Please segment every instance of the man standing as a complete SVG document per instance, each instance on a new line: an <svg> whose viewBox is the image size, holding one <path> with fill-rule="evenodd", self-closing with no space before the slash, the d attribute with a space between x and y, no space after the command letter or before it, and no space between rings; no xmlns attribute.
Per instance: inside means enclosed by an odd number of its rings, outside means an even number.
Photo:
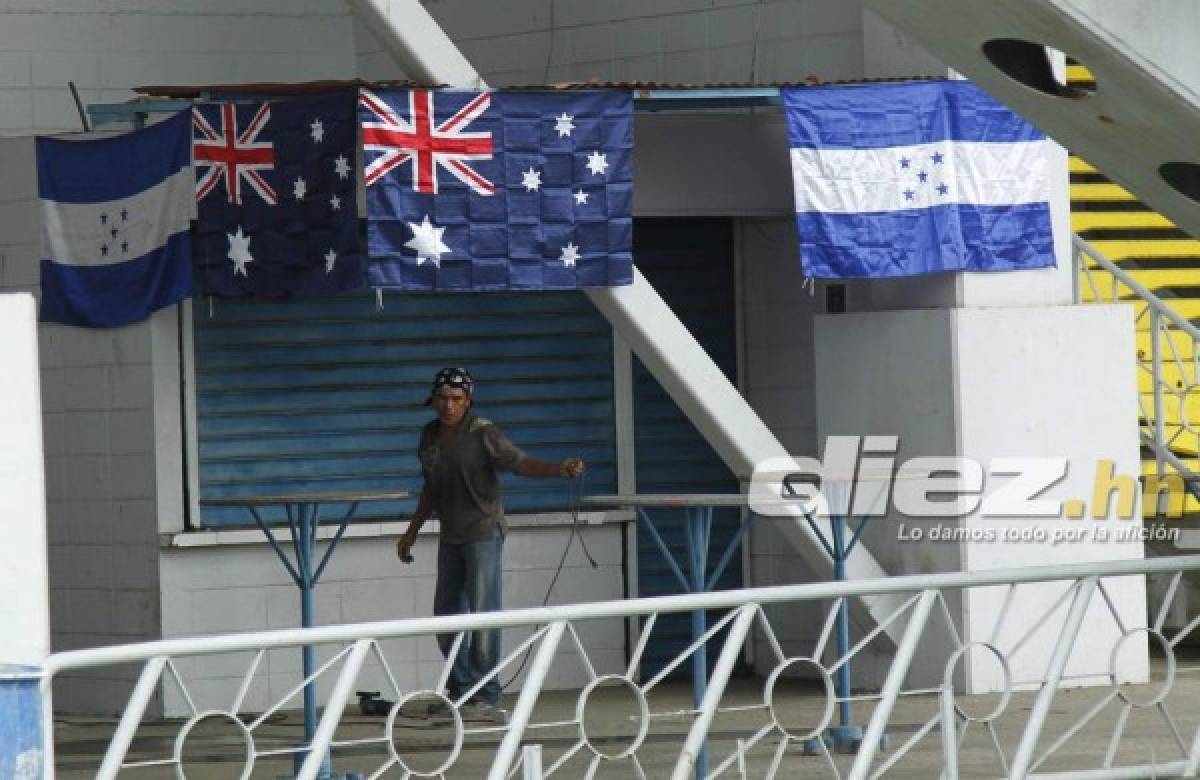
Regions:
<svg viewBox="0 0 1200 780"><path fill-rule="evenodd" d="M473 381L464 368L445 368L437 373L427 405L432 404L438 418L424 426L417 449L424 480L418 503L407 530L397 542L397 553L402 560L411 560L411 549L424 522L436 513L441 523L433 614L443 615L500 610L502 605L502 548L507 529L501 499L498 472L509 471L528 477L579 477L586 467L580 458L568 458L557 464L525 455L495 424L471 412ZM457 700L469 691L495 667L500 655L500 630L473 631L465 638L452 664L448 685L450 698ZM497 707L502 689L498 680L493 676L460 709L464 719L497 722L505 717ZM455 636L446 633L437 637L442 653L449 659Z"/></svg>

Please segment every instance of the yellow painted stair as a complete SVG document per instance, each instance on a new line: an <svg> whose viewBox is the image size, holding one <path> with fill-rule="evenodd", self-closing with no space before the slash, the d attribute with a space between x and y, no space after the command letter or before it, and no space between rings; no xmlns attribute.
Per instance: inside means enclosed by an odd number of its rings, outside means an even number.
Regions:
<svg viewBox="0 0 1200 780"><path fill-rule="evenodd" d="M1188 236L1162 215L1155 213L1124 188L1111 181L1085 160L1072 155L1069 162L1073 230L1189 322L1200 325L1200 241ZM1172 438L1171 451L1196 471L1200 473L1200 361L1192 353L1192 340L1179 332L1160 340L1163 375L1177 390L1164 396L1162 413L1165 432ZM1153 391L1150 371L1152 352L1148 315L1139 318L1136 333L1140 406L1153 414ZM1091 278L1097 289L1093 291L1086 278L1081 278L1081 296L1084 301L1113 301L1114 292L1113 278L1101 269L1093 268ZM1095 81L1085 67L1068 62L1067 83L1080 89L1095 88ZM1143 476L1153 475L1155 467L1152 453L1143 448ZM1131 290L1116 285L1116 298L1138 304ZM1189 496L1184 510L1189 514L1200 512L1200 500ZM1153 506L1145 505L1144 514L1153 516Z"/></svg>

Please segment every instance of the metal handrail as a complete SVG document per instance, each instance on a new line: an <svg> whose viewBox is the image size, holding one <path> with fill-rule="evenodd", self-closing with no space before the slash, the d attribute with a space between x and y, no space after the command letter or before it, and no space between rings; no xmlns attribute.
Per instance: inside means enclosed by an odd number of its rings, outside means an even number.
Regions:
<svg viewBox="0 0 1200 780"><path fill-rule="evenodd" d="M1081 303L1083 276L1095 300L1104 301L1106 297L1097 284L1089 260L1112 279L1110 298L1114 301L1121 299L1119 287L1127 288L1143 306L1134 320L1139 324L1147 317L1146 332L1150 340L1149 368L1145 364L1145 357L1139 354L1139 368L1150 374L1152 390L1152 408L1148 408L1140 394L1138 401L1141 418L1139 440L1154 453L1156 475L1161 478L1168 473L1167 465L1184 481L1185 490L1200 499L1200 473L1190 467L1177 455L1173 446L1184 434L1196 435L1200 447L1200 431L1185 422L1190 392L1200 387L1200 329L1078 235L1073 235L1072 278L1075 302ZM1178 421L1172 423L1173 433L1168 437L1165 407L1168 394L1178 403ZM1164 376L1164 365L1171 364L1188 380L1188 386L1173 384ZM1185 360L1180 354L1173 332L1191 340L1191 347Z"/></svg>
<svg viewBox="0 0 1200 780"><path fill-rule="evenodd" d="M1105 256L1077 234L1072 234L1073 247L1087 255L1123 285L1127 287L1156 313L1167 319L1178 328L1187 333L1193 338L1200 342L1200 329L1176 312L1160 298L1138 282L1127 272ZM1093 294L1099 297L1099 291L1095 286L1090 277L1089 269L1082 268L1089 281ZM1078 276L1082 265L1075 263L1074 273ZM1080 302L1077 296L1076 303Z"/></svg>
<svg viewBox="0 0 1200 780"><path fill-rule="evenodd" d="M1110 610L1117 629L1109 652L1093 647L1093 658L1108 658L1108 666L1088 673L1110 679L1113 689L1104 700L1121 709L1105 763L1070 775L1103 778L1189 776L1200 764L1200 729L1186 742L1169 710L1161 712L1179 739L1176 760L1146 765L1113 766L1113 759L1137 701L1121 697L1120 647L1144 633L1160 642L1169 658L1166 691L1175 683L1173 647L1200 628L1199 616L1167 639L1166 616L1186 573L1200 571L1200 555L983 571L928 574L862 581L828 582L350 625L191 638L55 653L43 667L46 686L59 673L95 666L142 662L141 672L96 777L111 780L126 768L173 765L184 778L182 754L193 726L211 716L239 725L245 745L244 777L250 775L257 757L293 755L299 780L315 780L329 751L374 745L385 753L372 779L398 766L405 777L437 777L457 762L467 735L490 733L500 737L487 777L491 780L506 780L521 760L525 778L567 777L573 755L588 763L587 777L604 761L629 761L628 776L647 777L643 763L648 727L654 718L683 714L693 719L673 758L672 780L691 779L717 714L759 710L768 721L701 776L711 780L744 766L747 751L775 743L773 759L763 778L776 778L788 748L808 739L780 721L775 709L785 694L775 689L777 679L798 662L816 670L826 683L826 703L810 734L819 736L829 726L836 701L830 677L884 630L878 626L844 654L829 643L833 615L849 597L907 594L903 602L884 622L901 624L899 645L878 693L853 697L877 701L850 770L839 769L822 738L811 739L830 776L858 780L883 776L926 735L940 739L946 777L953 778L967 728L988 730L998 763L1009 778L1036 778L1064 741L1093 721L1100 707L1071 725L1054 721L1051 700L1059 689L1073 684L1065 665L1091 610ZM382 639L458 633L455 647L471 629L535 627L488 676L496 675L527 653L532 658L508 725L466 729L458 711L479 686L451 701L439 692L447 683L448 666L422 690L401 689L380 646ZM442 769L425 773L408 768L394 741L393 726L405 704L440 696L452 716L453 740ZM269 648L341 642L321 668L247 723L238 717L246 695ZM197 708L175 659L186 656L225 654L256 649L229 710ZM259 752L255 731L306 686L319 680L331 683L325 710L311 743ZM659 615L720 607L732 610L649 680L639 679L638 666ZM130 760L127 754L155 691L172 680L192 710L167 757ZM337 737L345 709L369 658L380 663L397 699L377 737ZM639 704L634 737L625 737L625 750L597 750L588 726L589 695L601 684L623 684ZM653 711L648 695L705 642L720 646L703 703L682 713ZM623 671L609 673L593 665L580 628L593 619L647 616L642 639ZM1003 669L1002 702L990 715L967 716L961 708L965 694L955 676L958 660L973 649L993 655ZM590 680L580 691L574 719L539 722L534 709L558 652L577 654ZM822 636L800 656L786 651L766 607L787 603L827 604ZM761 703L722 702L725 688L753 627L766 644L763 660L774 664L763 686ZM941 707L914 735L877 762L881 740L901 697L937 694ZM1132 575L1171 575L1161 606L1144 619L1117 613L1112 590ZM976 635L961 634L951 607L967 590L1008 586L992 627ZM1016 687L1036 681L1015 676L1015 660L1042 679L1021 736L1003 745L995 726ZM547 765L522 754L524 738L551 726L578 728L578 741ZM921 664L934 665L942 683L906 685L920 639L931 631L948 633L953 641L940 649L924 647ZM1054 632L1047 661L1029 659L1030 639L1043 630ZM1066 584L1057 599L1047 599L1044 583ZM1062 737L1047 748L1040 737L1050 728Z"/></svg>

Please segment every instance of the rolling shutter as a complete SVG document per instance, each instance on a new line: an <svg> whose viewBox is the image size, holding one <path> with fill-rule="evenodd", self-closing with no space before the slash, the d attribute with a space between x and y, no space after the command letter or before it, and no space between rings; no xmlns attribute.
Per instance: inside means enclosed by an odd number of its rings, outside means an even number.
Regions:
<svg viewBox="0 0 1200 780"><path fill-rule="evenodd" d="M737 340L732 224L724 219L658 219L637 221L634 238L636 265L730 380L736 382ZM638 493L738 493L737 479L639 360L634 362L636 480ZM653 674L691 642L690 618L685 614L660 616L643 660L642 674ZM647 533L639 537L638 565L639 593L642 597L680 593L680 585ZM684 566L685 540L680 509L649 511L665 542ZM719 509L714 512L710 550L723 550L738 527L737 509ZM721 590L742 585L741 557L735 556L717 586ZM678 674L690 674L690 665L684 664ZM710 567L716 556L710 553ZM718 613L710 613L710 623Z"/></svg>
<svg viewBox="0 0 1200 780"><path fill-rule="evenodd" d="M433 417L425 403L434 372L443 365L465 365L477 381L475 410L501 426L528 453L551 460L577 454L589 462L589 491L616 492L610 327L581 292L388 295L380 312L372 292L277 301L219 300L211 307L198 300L194 313L198 455L200 499L339 491L410 490L415 496L403 502L364 504L357 517L391 519L413 512L421 475L415 452L420 428ZM505 474L505 506L508 514L567 509L568 494L560 480L533 480ZM200 520L205 527L252 524L246 510L204 508ZM337 506L322 516L336 520Z"/></svg>

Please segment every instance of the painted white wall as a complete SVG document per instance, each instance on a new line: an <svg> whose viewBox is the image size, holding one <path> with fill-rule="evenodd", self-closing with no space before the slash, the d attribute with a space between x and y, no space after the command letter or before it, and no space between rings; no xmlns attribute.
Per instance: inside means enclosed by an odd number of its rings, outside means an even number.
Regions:
<svg viewBox="0 0 1200 780"><path fill-rule="evenodd" d="M1112 458L1120 473L1136 475L1140 469L1136 430L1136 389L1133 362L1115 357L1133 354L1132 310L1123 306L949 309L820 316L816 324L815 362L817 381L818 435L899 435L898 463L915 456L962 455L988 465L995 457L1066 457L1071 467L1067 477L1044 494L1049 499L1090 498L1096 459ZM864 538L890 570L916 573L1141 558L1143 545L1084 540L1072 543L900 542L900 524L925 530L944 525L974 528L1036 525L1051 533L1055 527L1099 522L1056 519L981 518L977 510L959 521L904 517L895 511L872 522ZM967 640L983 641L991 634L1002 593L997 589L951 600L952 613ZM1017 593L999 644L1010 648L1024 628L1036 623L1053 585L1025 588ZM1107 584L1122 620L1129 626L1145 625L1145 588L1140 578ZM929 652L918 654L913 674L914 685L939 678L949 635L937 624L924 637ZM1044 668L1055 635L1043 631L1011 660L1015 679L1036 679ZM1096 600L1077 645L1081 648L1109 648L1115 636L1115 624ZM1108 672L1107 652L1073 655L1069 674L1092 675L1092 683ZM966 674L972 692L994 689L998 670L986 659L975 657ZM1125 680L1145 679L1148 670L1144 643L1134 645L1118 667ZM866 669L855 674L859 685L879 684ZM985 481L985 495L1008 478L995 477Z"/></svg>
<svg viewBox="0 0 1200 780"><path fill-rule="evenodd" d="M220 545L196 546L210 534L181 535L162 553L163 638L299 627L300 595L258 530L223 532ZM315 593L315 619L320 625L426 617L432 614L437 552L436 522L425 527L413 552L414 564L404 566L395 557L394 536L402 529L398 523L381 539L378 529L355 527L338 547ZM577 538L573 542L549 601L550 605L624 598L622 524L584 526L579 532L599 566L591 568ZM541 606L571 533L567 527L528 527L517 518L505 545L504 606L510 608ZM248 666L249 654L183 660L178 665L199 707L228 707ZM383 648L398 682L406 691L434 687L443 661L433 638L386 641ZM293 687L300 678L300 651L280 651L270 652L245 704L245 711L262 711ZM620 619L597 621L576 627L598 673L616 673L625 666L625 627ZM560 652L546 683L551 688L580 687L587 677L568 642ZM394 700L376 662L371 661L355 688L380 691ZM186 707L176 691L167 686L165 715L183 715ZM506 653L530 632L517 630L504 632ZM332 683L324 679L317 690L323 698ZM318 659L328 658L332 650L321 649ZM515 669L515 665L501 676L506 682Z"/></svg>
<svg viewBox="0 0 1200 780"><path fill-rule="evenodd" d="M799 81L812 74L827 80L861 77L863 73L862 19L860 3L850 0L766 0L757 3L750 0L617 0L608 3L589 0L505 0L502 12L481 13L477 0L431 0L423 4L492 86L590 80L682 82L686 83Z"/></svg>
<svg viewBox="0 0 1200 780"><path fill-rule="evenodd" d="M7 595L3 612L5 629L0 640L0 663L39 665L50 652L50 634L45 487L44 483L35 301L29 294L0 294L0 365L5 366L5 381L0 384L0 430L4 431L4 446L0 452L0 528L5 542L0 547L0 586Z"/></svg>
<svg viewBox="0 0 1200 780"><path fill-rule="evenodd" d="M183 528L178 319L174 306L137 325L102 332L47 324L40 326L42 396L54 649L60 650L160 637L158 532ZM353 32L348 11L340 0L209 0L185 5L123 0L98 5L80 0L53 0L36 4L0 1L0 137L0 158L0 291L37 291L40 219L36 198L32 133L79 129L80 123L66 82L75 81L85 102L121 102L134 96L129 88L142 84L193 84L351 77L355 72ZM130 670L92 670L57 686L55 706L64 711L89 711L96 702L112 701L113 691L127 690Z"/></svg>
<svg viewBox="0 0 1200 780"><path fill-rule="evenodd" d="M82 126L66 83L74 80L84 102L121 102L133 97L133 86L286 81L353 77L355 70L353 31L348 11L340 0L207 0L191 3L164 3L153 0L114 0L100 4L83 0L46 0L36 3L2 0L0 12L0 134L15 135L38 131L77 130Z"/></svg>
<svg viewBox="0 0 1200 780"><path fill-rule="evenodd" d="M1060 0L1062 5L1076 9L1121 40L1140 57L1152 63L1193 93L1200 95L1200 52L1191 33L1200 26L1200 6L1189 3L1178 3L1171 0L1144 0L1136 4L1112 3L1101 0Z"/></svg>

